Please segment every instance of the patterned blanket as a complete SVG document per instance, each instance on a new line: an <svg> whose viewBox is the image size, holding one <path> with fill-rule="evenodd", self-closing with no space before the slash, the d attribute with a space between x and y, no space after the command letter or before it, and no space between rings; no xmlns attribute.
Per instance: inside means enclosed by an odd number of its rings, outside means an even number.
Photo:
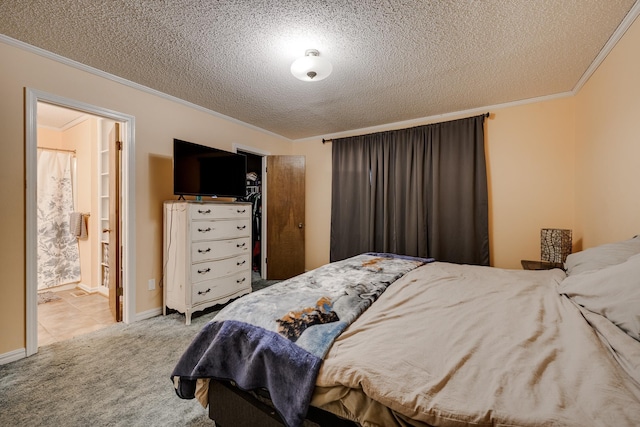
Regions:
<svg viewBox="0 0 640 427"><path fill-rule="evenodd" d="M180 359L172 374L176 393L182 398L189 399L194 398L196 379L201 378L213 378L234 381L239 388L246 390L264 388L268 390L275 408L289 427L300 426L305 417L322 359L338 335L378 298L390 284L410 271L433 260L395 255L369 253L332 263L238 299L225 307L199 333Z"/></svg>

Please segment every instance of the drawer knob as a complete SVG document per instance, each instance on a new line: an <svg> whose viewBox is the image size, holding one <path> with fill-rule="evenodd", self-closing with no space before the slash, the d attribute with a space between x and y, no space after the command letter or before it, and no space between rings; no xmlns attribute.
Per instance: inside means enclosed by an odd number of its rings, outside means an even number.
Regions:
<svg viewBox="0 0 640 427"><path fill-rule="evenodd" d="M210 252L212 250L209 248L205 248L207 249L198 249L198 252L202 254Z"/></svg>
<svg viewBox="0 0 640 427"><path fill-rule="evenodd" d="M246 263L246 260L242 260L241 262L237 262L237 266L238 266L242 265Z"/></svg>
<svg viewBox="0 0 640 427"><path fill-rule="evenodd" d="M211 269L209 268L208 268L201 270L197 270L199 274L205 274L211 271Z"/></svg>
<svg viewBox="0 0 640 427"><path fill-rule="evenodd" d="M204 295L211 291L211 289L209 288L205 291L198 291L198 295Z"/></svg>
<svg viewBox="0 0 640 427"><path fill-rule="evenodd" d="M238 284L243 282L247 279L243 277L244 278L239 279L236 281Z"/></svg>
<svg viewBox="0 0 640 427"><path fill-rule="evenodd" d="M211 231L212 229L209 227L208 227L205 229L198 228L198 231L202 233L206 233Z"/></svg>
<svg viewBox="0 0 640 427"><path fill-rule="evenodd" d="M246 211L246 209L239 209L238 208L237 213L242 214L240 213L245 213Z"/></svg>
<svg viewBox="0 0 640 427"><path fill-rule="evenodd" d="M237 226L238 231L239 230L242 230L246 228L246 225L242 225L244 226Z"/></svg>
<svg viewBox="0 0 640 427"><path fill-rule="evenodd" d="M237 244L238 249L239 248L243 248L242 247L246 246L246 243L241 243L243 244Z"/></svg>
<svg viewBox="0 0 640 427"><path fill-rule="evenodd" d="M211 209L203 210L199 209L198 212L198 213L203 214L207 214L211 213Z"/></svg>

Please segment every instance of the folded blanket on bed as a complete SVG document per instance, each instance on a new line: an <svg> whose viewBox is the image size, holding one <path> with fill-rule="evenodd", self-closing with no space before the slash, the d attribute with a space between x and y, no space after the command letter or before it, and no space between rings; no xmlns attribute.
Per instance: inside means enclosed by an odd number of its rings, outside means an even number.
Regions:
<svg viewBox="0 0 640 427"><path fill-rule="evenodd" d="M226 307L202 329L180 359L172 375L177 394L184 399L194 398L195 385L197 378L211 378L231 380L244 390L266 388L270 393L274 406L289 427L300 426L305 417L322 359L337 336L377 299L391 283L410 271L433 260L395 255L369 253L332 263L238 299Z"/></svg>

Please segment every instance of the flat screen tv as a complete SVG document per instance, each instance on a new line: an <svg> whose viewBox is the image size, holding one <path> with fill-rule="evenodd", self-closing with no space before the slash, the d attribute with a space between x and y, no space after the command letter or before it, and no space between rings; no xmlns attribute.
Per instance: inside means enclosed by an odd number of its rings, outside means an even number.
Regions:
<svg viewBox="0 0 640 427"><path fill-rule="evenodd" d="M233 153L218 149L184 141L174 138L173 153L173 164L174 194L182 196L186 195L201 196L242 198L246 196L246 172L247 164L245 155Z"/></svg>

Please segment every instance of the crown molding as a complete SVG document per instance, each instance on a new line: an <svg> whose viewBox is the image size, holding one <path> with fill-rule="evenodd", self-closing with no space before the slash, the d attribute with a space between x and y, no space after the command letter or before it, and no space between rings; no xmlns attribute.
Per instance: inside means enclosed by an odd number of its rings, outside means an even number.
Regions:
<svg viewBox="0 0 640 427"><path fill-rule="evenodd" d="M275 133L212 110L203 107L157 90L148 87L103 71L71 59L62 56L7 36L0 33L0 41L6 44L77 69L120 84L182 105L216 117L252 130L291 142L290 139Z"/></svg>
<svg viewBox="0 0 640 427"><path fill-rule="evenodd" d="M294 143L315 142L322 139L329 140L353 136L412 127L444 121L486 113L501 109L564 98L570 97L575 94L571 91L561 93L498 104L431 116L404 121L397 122L335 133L304 138L293 140Z"/></svg>
<svg viewBox="0 0 640 427"><path fill-rule="evenodd" d="M636 1L630 10L599 53L575 85L572 91L574 95L577 94L606 58L633 23L640 14L640 1Z"/></svg>

